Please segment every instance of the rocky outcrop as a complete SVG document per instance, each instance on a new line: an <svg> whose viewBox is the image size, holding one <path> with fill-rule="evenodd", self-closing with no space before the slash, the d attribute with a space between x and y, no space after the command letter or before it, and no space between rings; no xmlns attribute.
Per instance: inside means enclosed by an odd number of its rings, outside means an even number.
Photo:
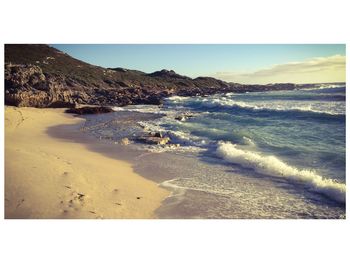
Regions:
<svg viewBox="0 0 350 263"><path fill-rule="evenodd" d="M111 108L107 107L82 107L80 108L71 108L66 110L66 113L71 113L81 115L92 114L96 114L109 113L114 111Z"/></svg>
<svg viewBox="0 0 350 263"><path fill-rule="evenodd" d="M48 77L44 75L40 67L32 65L19 65L5 64L5 104L9 105L18 106L47 107L75 107L75 102L73 99L74 92L72 90L65 88L65 84L61 78Z"/></svg>
<svg viewBox="0 0 350 263"><path fill-rule="evenodd" d="M149 104L160 105L165 97L174 95L187 96L200 96L218 93L274 90L295 88L295 84L253 85L244 85L233 83L228 83L211 77L199 77L194 79L178 74L172 70L163 70L148 74L140 71L121 68L104 68L91 65L73 58L62 52L47 45L5 45L5 104L17 106L46 107L72 107L81 104L112 106L123 106L133 104Z"/></svg>
<svg viewBox="0 0 350 263"><path fill-rule="evenodd" d="M57 76L49 74L44 74L40 66L33 65L5 64L5 104L22 107L30 106L33 107L74 107L79 104L100 105L116 105L121 106L133 104L150 104L157 105L161 104L164 97L170 95L166 92L157 90L149 90L145 88L137 87L129 87L127 88L119 86L113 88L102 86L95 87L92 83L78 81L68 77L62 76Z"/></svg>
<svg viewBox="0 0 350 263"><path fill-rule="evenodd" d="M170 138L168 137L163 137L149 136L146 136L138 138L138 141L143 143L150 144L163 145L167 144L170 140Z"/></svg>

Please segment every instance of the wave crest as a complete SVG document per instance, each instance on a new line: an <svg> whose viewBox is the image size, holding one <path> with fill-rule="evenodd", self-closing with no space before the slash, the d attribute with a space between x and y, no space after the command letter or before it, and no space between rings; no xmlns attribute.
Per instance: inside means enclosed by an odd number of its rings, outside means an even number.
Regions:
<svg viewBox="0 0 350 263"><path fill-rule="evenodd" d="M211 109L219 107L220 108L232 108L236 107L238 108L256 111L290 112L301 112L319 114L324 114L328 115L339 116L345 115L345 103L342 101L337 101L330 103L324 103L312 101L307 102L303 101L293 100L285 101L287 100L279 101L278 100L271 102L263 102L241 101L231 97L212 97L208 98L196 97L184 97L174 96L167 99L168 102L176 106L182 105L189 106L202 107Z"/></svg>
<svg viewBox="0 0 350 263"><path fill-rule="evenodd" d="M302 182L311 190L325 195L334 200L341 203L345 203L346 185L333 180L324 178L313 171L300 169L288 165L274 156L264 156L259 153L238 149L235 145L228 142L220 142L216 151L217 156L218 156L229 162L242 165L243 167L252 168L256 171L264 174L287 178L287 179Z"/></svg>
<svg viewBox="0 0 350 263"><path fill-rule="evenodd" d="M249 109L259 111L267 111L286 112L295 111L304 112L308 112L320 114L335 115L343 115L344 113L338 109L339 107L332 109L329 108L325 109L320 108L320 105L315 106L310 104L299 104L296 102L285 103L287 102L279 103L255 103L257 104L238 101L229 100L223 99L215 99L212 101L205 101L203 104L208 107L226 106L230 107L234 107L234 106L245 109ZM338 105L341 106L343 105Z"/></svg>

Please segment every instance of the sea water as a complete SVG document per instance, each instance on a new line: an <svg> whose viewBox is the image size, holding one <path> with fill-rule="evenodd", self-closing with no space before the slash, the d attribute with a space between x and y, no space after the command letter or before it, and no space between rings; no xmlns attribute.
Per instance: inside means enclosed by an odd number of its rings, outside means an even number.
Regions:
<svg viewBox="0 0 350 263"><path fill-rule="evenodd" d="M325 84L306 89L261 92L220 94L206 97L180 97L176 96L166 99L162 108L151 106L133 106L126 108L115 108L115 110L159 114L159 118L142 120L137 123L148 131L161 131L169 136L173 143L180 143L180 148L154 147L150 150L154 152L169 152L155 157L150 156L139 159L137 164L140 170L150 164L154 163L153 174L164 170L173 175L160 182L162 186L170 189L174 194L165 201L163 207L158 211L159 217L176 218L345 218L345 85L329 85Z"/></svg>

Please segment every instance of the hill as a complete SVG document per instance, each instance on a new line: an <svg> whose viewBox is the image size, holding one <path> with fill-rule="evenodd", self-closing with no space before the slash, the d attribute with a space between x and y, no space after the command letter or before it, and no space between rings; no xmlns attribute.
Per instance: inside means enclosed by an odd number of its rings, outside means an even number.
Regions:
<svg viewBox="0 0 350 263"><path fill-rule="evenodd" d="M102 105L115 105L122 106L132 104L161 104L163 98L173 95L193 96L204 95L226 92L234 92L257 91L281 89L295 89L295 84L257 85L245 85L229 83L211 77L200 77L193 79L189 77L180 75L172 70L162 70L148 74L140 71L121 68L105 68L92 65L76 59L48 45L36 44L6 44L5 49L5 104L19 106L46 107L72 107L77 104Z"/></svg>

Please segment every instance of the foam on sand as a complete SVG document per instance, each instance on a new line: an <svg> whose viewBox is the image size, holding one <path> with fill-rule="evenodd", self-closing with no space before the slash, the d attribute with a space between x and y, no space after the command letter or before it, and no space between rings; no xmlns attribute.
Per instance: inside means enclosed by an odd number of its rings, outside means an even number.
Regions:
<svg viewBox="0 0 350 263"><path fill-rule="evenodd" d="M242 167L252 168L257 172L278 177L282 177L299 182L303 182L309 190L323 194L336 201L341 203L345 203L346 185L333 180L324 178L311 170L299 169L289 165L274 156L265 156L260 153L239 149L237 146L228 142L220 142L216 151L217 156L218 156L229 162L241 165Z"/></svg>

